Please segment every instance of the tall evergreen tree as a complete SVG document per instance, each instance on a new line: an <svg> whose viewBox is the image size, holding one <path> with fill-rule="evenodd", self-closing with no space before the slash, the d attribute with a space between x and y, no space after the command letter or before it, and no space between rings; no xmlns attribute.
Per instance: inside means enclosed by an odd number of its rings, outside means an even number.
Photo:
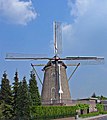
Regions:
<svg viewBox="0 0 107 120"><path fill-rule="evenodd" d="M95 93L96 92L94 92L91 97L96 98L97 97Z"/></svg>
<svg viewBox="0 0 107 120"><path fill-rule="evenodd" d="M10 82L7 78L7 76L6 72L4 72L3 77L1 83L1 96L0 94L1 98L2 110L3 118L7 120L12 118L13 114L12 105L12 93L11 89Z"/></svg>
<svg viewBox="0 0 107 120"><path fill-rule="evenodd" d="M39 92L37 85L37 83L35 75L33 71L31 71L30 77L31 77L29 81L29 91L31 98L32 104L33 106L37 106L41 105L41 100Z"/></svg>
<svg viewBox="0 0 107 120"><path fill-rule="evenodd" d="M15 75L13 85L13 106L14 118L16 117L17 102L18 93L19 83L18 72L16 70Z"/></svg>
<svg viewBox="0 0 107 120"><path fill-rule="evenodd" d="M17 117L16 120L29 120L30 118L30 99L29 95L28 88L26 80L26 78L24 77L22 82L20 82L18 90L18 95L17 93L18 96L16 101L17 103L17 108L16 113Z"/></svg>
<svg viewBox="0 0 107 120"><path fill-rule="evenodd" d="M3 116L2 111L2 106L3 104L1 98L1 87L0 90L0 118L1 120Z"/></svg>
<svg viewBox="0 0 107 120"><path fill-rule="evenodd" d="M16 106L17 106L16 108L16 112L15 115L16 113L15 120L21 120L22 114L23 101L22 98L22 82L20 82L19 85L17 93Z"/></svg>

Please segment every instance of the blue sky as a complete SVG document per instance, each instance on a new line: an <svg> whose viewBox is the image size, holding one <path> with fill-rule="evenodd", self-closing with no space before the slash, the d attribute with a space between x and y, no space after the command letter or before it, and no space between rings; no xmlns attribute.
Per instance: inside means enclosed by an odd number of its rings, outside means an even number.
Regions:
<svg viewBox="0 0 107 120"><path fill-rule="evenodd" d="M92 65L80 66L72 78L69 82L70 89L72 98L74 99L79 98L90 97L94 92L98 95L102 95L107 96L107 66L106 62L107 54L107 23L107 0L62 0L47 0L43 1L39 0L7 0L0 0L0 74L1 78L6 69L8 76L12 83L16 68L18 71L20 80L22 80L25 75L29 81L29 74L32 69L30 65L32 63L36 65L37 61L6 61L5 59L6 53L14 53L37 54L41 54L46 55L52 57L54 52L52 48L53 36L53 21L58 21L62 22L63 26L63 50L62 57L69 56L104 56L105 60L105 65ZM43 80L43 72L40 70L43 68L37 68L38 72ZM70 67L67 72L68 77L74 68ZM41 90L40 82L38 82L39 89Z"/></svg>

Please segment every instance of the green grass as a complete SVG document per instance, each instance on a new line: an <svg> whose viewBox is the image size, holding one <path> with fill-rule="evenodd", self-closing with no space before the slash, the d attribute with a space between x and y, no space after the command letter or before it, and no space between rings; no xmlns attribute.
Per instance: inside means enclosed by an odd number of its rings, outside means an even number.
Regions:
<svg viewBox="0 0 107 120"><path fill-rule="evenodd" d="M84 118L96 116L100 114L99 112L93 112L91 113L80 115L80 117Z"/></svg>
<svg viewBox="0 0 107 120"><path fill-rule="evenodd" d="M83 118L92 117L97 116L103 114L107 114L107 111L102 111L104 112L94 112L86 114L80 115L79 116Z"/></svg>

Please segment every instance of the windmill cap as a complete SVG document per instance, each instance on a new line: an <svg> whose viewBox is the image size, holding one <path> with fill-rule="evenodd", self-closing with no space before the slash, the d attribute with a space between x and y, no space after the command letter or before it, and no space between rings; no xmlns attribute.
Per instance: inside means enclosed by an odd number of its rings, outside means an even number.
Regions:
<svg viewBox="0 0 107 120"><path fill-rule="evenodd" d="M54 66L55 66L56 62L55 60L50 60L43 69L44 71L47 67ZM63 61L59 60L58 59L58 64L60 64L60 65L65 67L66 70L67 67Z"/></svg>

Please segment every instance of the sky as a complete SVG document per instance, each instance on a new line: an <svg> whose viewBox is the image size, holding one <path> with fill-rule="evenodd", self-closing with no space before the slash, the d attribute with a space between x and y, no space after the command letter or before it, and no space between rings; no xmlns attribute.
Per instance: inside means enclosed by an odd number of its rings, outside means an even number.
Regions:
<svg viewBox="0 0 107 120"><path fill-rule="evenodd" d="M72 56L101 56L105 58L105 63L100 65L88 65L80 66L72 77L69 83L70 90L72 99L85 98L90 97L94 92L98 95L102 95L107 96L107 66L106 62L107 54L107 46L106 48L107 42L107 0L48 0L44 0L46 1L38 0L0 0L0 75L2 80L3 71L6 71L9 79L12 84L14 77L15 71L17 70L19 74L19 78L21 81L25 75L28 82L30 75L30 71L32 70L31 63L35 64L39 62L33 60L27 61L9 61L5 60L6 54L9 53L35 54L35 56L43 56L54 57L54 51L52 46L53 42L53 21L60 21L62 24L62 39L63 47L61 57ZM43 78L42 66L38 68L36 68L42 80ZM68 78L71 73L75 67L68 67L67 72ZM37 79L40 92L41 90L41 85ZM47 63L47 61L44 62Z"/></svg>

